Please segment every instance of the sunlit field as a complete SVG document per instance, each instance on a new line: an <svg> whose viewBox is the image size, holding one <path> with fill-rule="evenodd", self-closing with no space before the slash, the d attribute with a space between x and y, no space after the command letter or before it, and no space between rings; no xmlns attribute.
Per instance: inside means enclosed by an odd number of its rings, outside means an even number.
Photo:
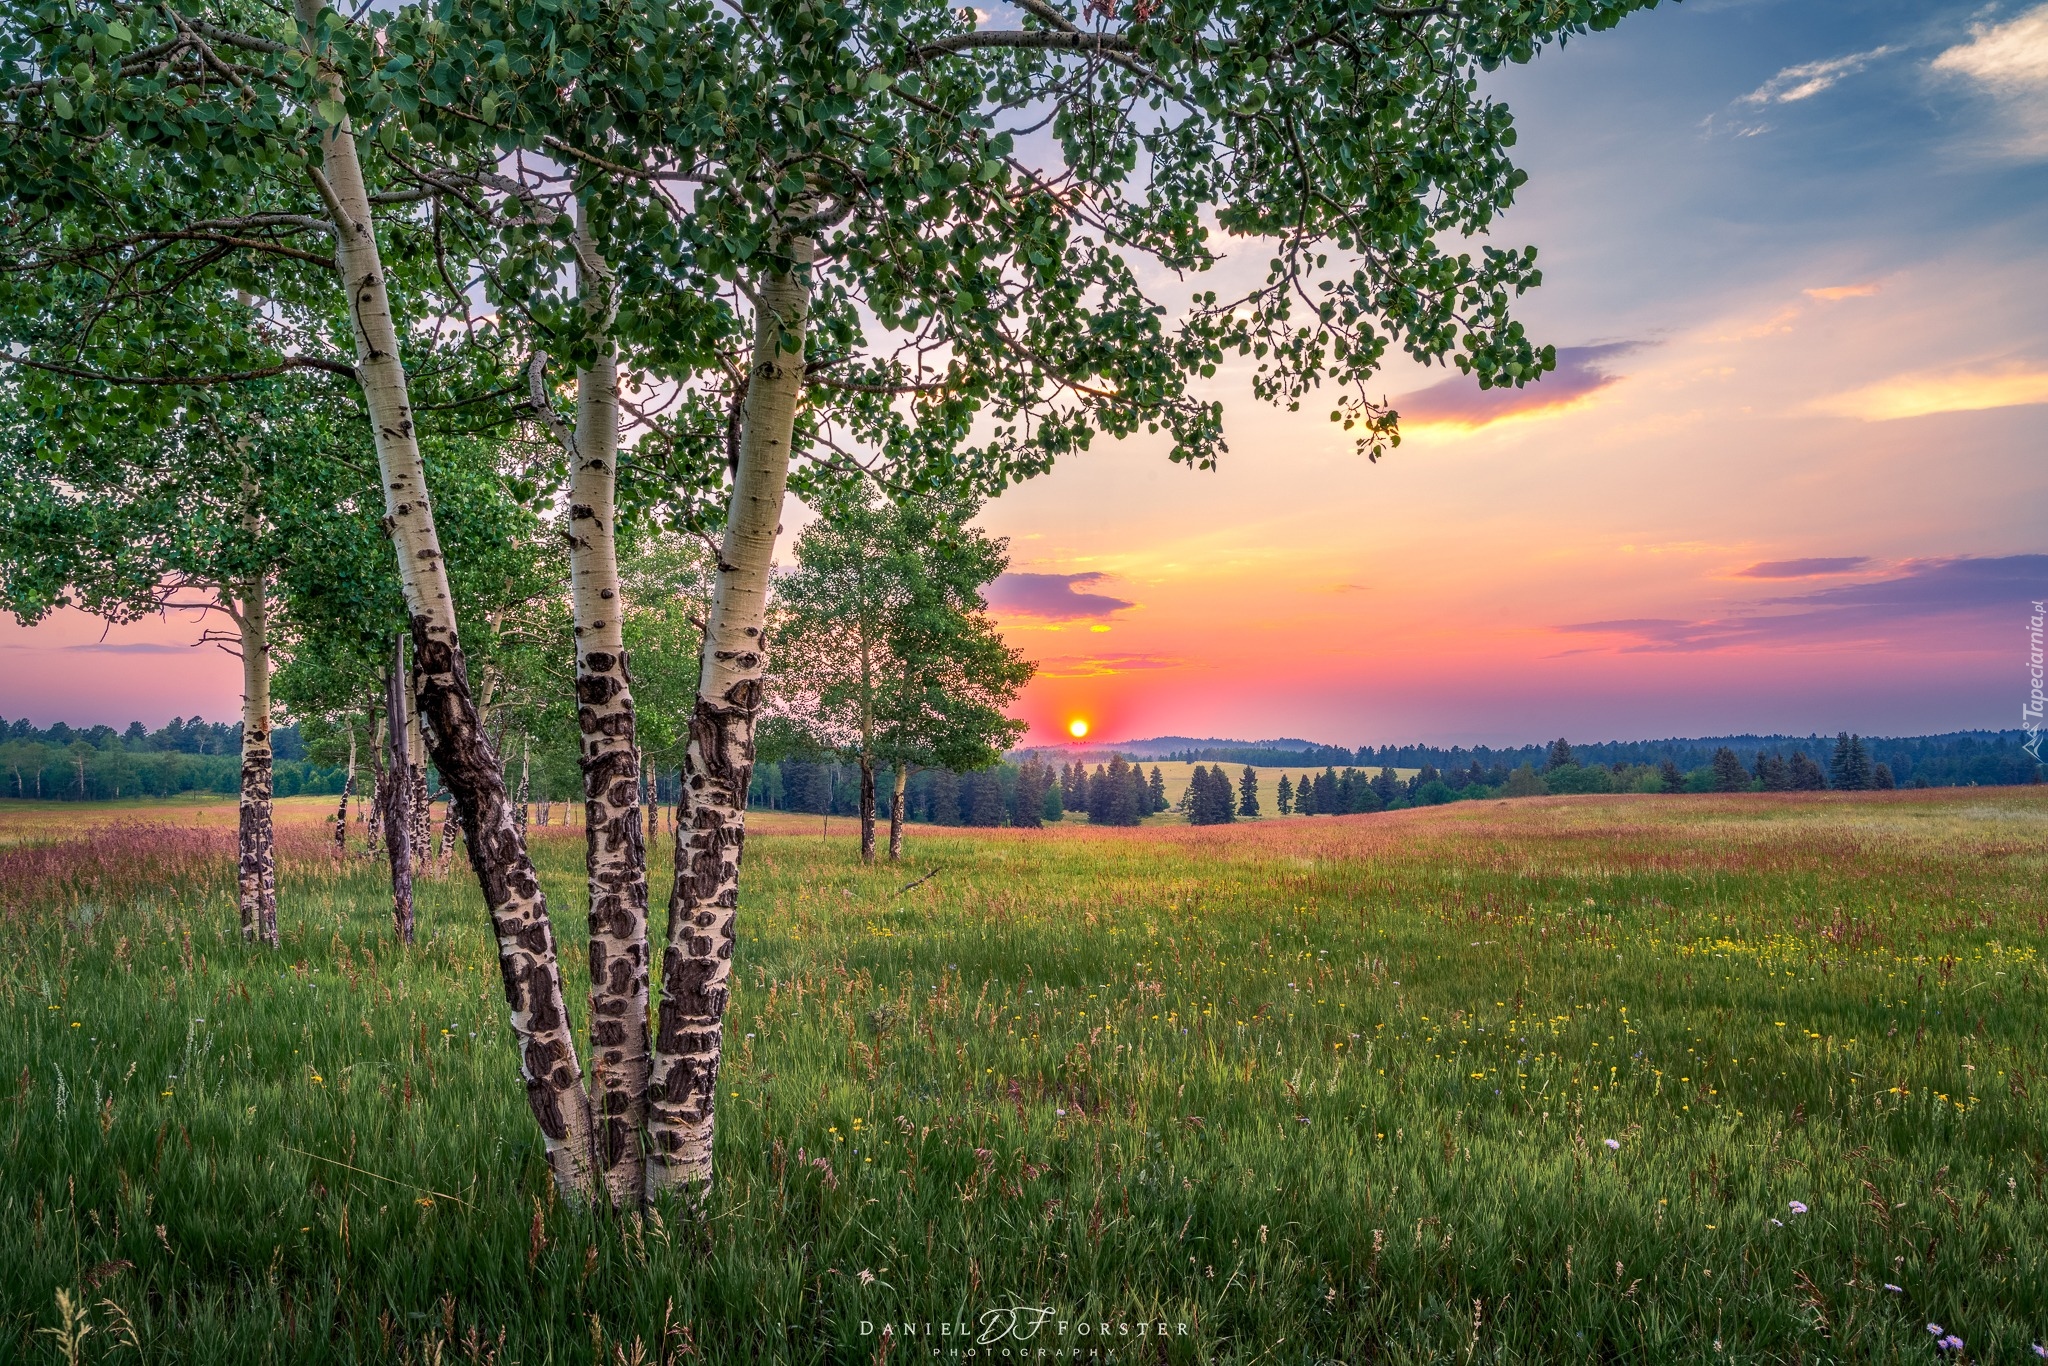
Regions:
<svg viewBox="0 0 2048 1366"><path fill-rule="evenodd" d="M1366 1362L2031 1360L2048 1333L2048 1089L2042 1090L2048 793L2038 788L1783 796L1557 798L1199 829L912 832L904 866L860 869L848 820L757 821L720 1096L719 1182L703 1208L603 1220L554 1199L518 1080L480 898L460 867L422 883L417 947L396 946L378 866L334 855L318 799L281 821L281 953L244 949L235 930L230 823L181 808L0 810L0 1361L571 1363L943 1360ZM573 995L581 993L581 830L537 839Z"/></svg>

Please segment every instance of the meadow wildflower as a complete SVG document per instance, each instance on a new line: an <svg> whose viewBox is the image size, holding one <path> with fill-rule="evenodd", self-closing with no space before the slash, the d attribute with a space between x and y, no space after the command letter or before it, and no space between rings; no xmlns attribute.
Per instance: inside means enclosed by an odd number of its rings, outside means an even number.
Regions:
<svg viewBox="0 0 2048 1366"><path fill-rule="evenodd" d="M1606 1146L1612 1151L1619 1151L1621 1147L1620 1140L1609 1138L1604 1141Z"/></svg>
<svg viewBox="0 0 2048 1366"><path fill-rule="evenodd" d="M1788 1202L1788 1207L1792 1214L1797 1215L1802 1215L1808 1212L1809 1208L1805 1203L1798 1200L1793 1200Z"/></svg>
<svg viewBox="0 0 2048 1366"><path fill-rule="evenodd" d="M1887 1291L1893 1293L1903 1293L1903 1287L1889 1283L1885 1283L1883 1288Z"/></svg>
<svg viewBox="0 0 2048 1366"><path fill-rule="evenodd" d="M1965 1345L1963 1340L1958 1336L1952 1333L1940 1338L1936 1344L1938 1350L1947 1351L1960 1351Z"/></svg>

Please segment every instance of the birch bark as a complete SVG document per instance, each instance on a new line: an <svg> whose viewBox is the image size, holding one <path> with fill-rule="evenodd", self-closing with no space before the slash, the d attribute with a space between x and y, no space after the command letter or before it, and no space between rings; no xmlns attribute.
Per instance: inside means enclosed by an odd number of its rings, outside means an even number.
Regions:
<svg viewBox="0 0 2048 1366"><path fill-rule="evenodd" d="M389 864L395 932L401 943L411 945L415 939L413 892L413 786L409 755L403 638L395 644L386 683L387 740L391 759L384 788L384 828Z"/></svg>
<svg viewBox="0 0 2048 1366"><path fill-rule="evenodd" d="M428 864L432 841L431 801L426 782L426 753L423 729L417 707L408 707L406 734L407 772L411 786L410 806L411 858L415 872L423 872Z"/></svg>
<svg viewBox="0 0 2048 1366"><path fill-rule="evenodd" d="M352 723L349 730L349 757L335 825L335 841L337 858L346 855L346 831L349 818L349 803L354 792L356 769L356 739Z"/></svg>
<svg viewBox="0 0 2048 1366"><path fill-rule="evenodd" d="M522 757L520 782L516 798L517 824L520 832L523 837L528 829L529 819L530 769L530 739L522 736Z"/></svg>
<svg viewBox="0 0 2048 1366"><path fill-rule="evenodd" d="M413 687L435 764L462 804L465 841L490 915L523 1078L556 1181L564 1193L587 1198L592 1189L589 1105L563 993L557 953L540 883L514 823L501 766L484 737L458 639L456 617L417 444L397 332L354 134L346 120L322 134L322 169L311 173L336 226L336 258L353 326L358 377L372 428L386 511L415 644ZM311 51L328 8L324 0L293 0ZM344 95L339 73L323 59L319 76L330 99Z"/></svg>
<svg viewBox="0 0 2048 1366"><path fill-rule="evenodd" d="M747 798L755 752L755 720L763 686L767 590L787 482L796 409L801 395L813 243L800 238L790 244L791 270L756 278L756 323L737 468L705 639L696 704L690 721L685 782L686 818L676 832L675 866L652 1080L649 1087L649 1193L682 1187L700 1191L712 1180L715 1087L729 983Z"/></svg>
<svg viewBox="0 0 2048 1366"><path fill-rule="evenodd" d="M871 866L875 860L876 787L874 755L874 706L873 621L868 619L874 603L871 597L862 603L860 659L861 745L859 756L860 787L859 798L859 836L860 858L864 866ZM863 565L863 578L867 577L867 566Z"/></svg>
<svg viewBox="0 0 2048 1366"><path fill-rule="evenodd" d="M889 845L889 859L892 863L901 861L903 845L904 817L904 804L907 785L908 765L899 763L895 769L890 818Z"/></svg>
<svg viewBox="0 0 2048 1366"><path fill-rule="evenodd" d="M640 816L640 767L631 679L624 647L615 526L618 435L617 353L607 340L590 368L578 371L576 424L569 448L571 468L568 519L578 712L586 820L586 866L589 894L590 1002L594 1163L616 1208L639 1203L644 1194L643 1132L649 1063L648 1012L647 874ZM578 212L578 289L586 308L609 323L612 280Z"/></svg>
<svg viewBox="0 0 2048 1366"><path fill-rule="evenodd" d="M864 752L859 756L860 788L859 799L860 855L863 865L872 865L875 859L876 796L877 792L874 760L871 754Z"/></svg>
<svg viewBox="0 0 2048 1366"><path fill-rule="evenodd" d="M233 615L239 629L244 678L241 777L238 829L238 898L243 938L277 948L279 941L275 886L275 858L272 808L273 784L267 586L259 577L242 586Z"/></svg>

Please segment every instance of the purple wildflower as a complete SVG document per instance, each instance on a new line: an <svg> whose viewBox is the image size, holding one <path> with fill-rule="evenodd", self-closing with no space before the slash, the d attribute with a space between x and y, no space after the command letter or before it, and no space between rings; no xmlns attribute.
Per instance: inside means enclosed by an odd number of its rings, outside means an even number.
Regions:
<svg viewBox="0 0 2048 1366"><path fill-rule="evenodd" d="M1606 1146L1612 1151L1619 1151L1621 1144L1617 1139L1609 1138L1604 1141Z"/></svg>
<svg viewBox="0 0 2048 1366"><path fill-rule="evenodd" d="M1949 1351L1960 1351L1964 1346L1964 1342L1958 1335L1950 1334L1938 1340L1937 1345L1938 1350Z"/></svg>
<svg viewBox="0 0 2048 1366"><path fill-rule="evenodd" d="M1795 1215L1802 1215L1808 1212L1809 1208L1804 1202L1797 1200L1788 1201L1788 1209Z"/></svg>

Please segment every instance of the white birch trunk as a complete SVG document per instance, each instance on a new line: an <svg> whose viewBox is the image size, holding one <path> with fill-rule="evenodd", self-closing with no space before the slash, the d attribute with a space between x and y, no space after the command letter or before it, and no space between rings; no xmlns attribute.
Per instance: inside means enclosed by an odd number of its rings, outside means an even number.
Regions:
<svg viewBox="0 0 2048 1366"><path fill-rule="evenodd" d="M393 901L394 931L401 943L409 945L415 941L413 874L414 819L412 809L413 783L409 754L403 636L396 641L386 683L386 723L389 766L380 795L384 804L384 828Z"/></svg>
<svg viewBox="0 0 2048 1366"><path fill-rule="evenodd" d="M904 805L909 773L908 765L900 763L895 768L889 836L889 859L891 863L900 862L902 856L905 815Z"/></svg>
<svg viewBox="0 0 2048 1366"><path fill-rule="evenodd" d="M649 1063L648 1012L647 874L640 816L640 767L630 675L623 640L621 593L616 550L616 470L618 446L618 381L616 353L608 340L591 366L578 372L576 423L568 444L571 468L567 525L576 657L576 690L586 817L594 1163L616 1208L637 1205L644 1196L643 1132ZM580 220L577 229L579 291L585 307L608 321L612 280Z"/></svg>
<svg viewBox="0 0 2048 1366"><path fill-rule="evenodd" d="M739 457L703 651L697 699L690 725L684 793L688 814L676 833L675 866L653 1073L649 1089L649 1193L684 1187L701 1192L712 1180L715 1087L730 978L747 798L754 758L755 719L763 688L767 591L788 478L794 421L802 386L812 243L792 242L793 271L758 279L756 333L748 380Z"/></svg>
<svg viewBox="0 0 2048 1366"><path fill-rule="evenodd" d="M238 825L238 899L243 939L276 948L279 943L275 883L275 857L272 807L273 781L267 587L260 577L242 586L233 615L239 629L244 679L240 801Z"/></svg>
<svg viewBox="0 0 2048 1366"><path fill-rule="evenodd" d="M356 739L352 723L349 730L349 754L344 785L336 817L335 836L336 853L338 857L346 855L346 829L349 819L349 803L354 791L356 768Z"/></svg>
<svg viewBox="0 0 2048 1366"><path fill-rule="evenodd" d="M415 646L413 687L436 765L462 804L465 837L490 915L523 1078L556 1181L564 1193L586 1199L591 1192L589 1105L563 993L556 948L540 885L512 816L501 768L483 733L458 640L456 618L416 437L394 318L354 134L346 121L322 136L323 172L314 176L337 229L336 259L353 326L357 372L373 434L386 510ZM295 14L311 40L328 9L325 0L294 0ZM343 96L339 74L323 61L322 79L331 98Z"/></svg>

